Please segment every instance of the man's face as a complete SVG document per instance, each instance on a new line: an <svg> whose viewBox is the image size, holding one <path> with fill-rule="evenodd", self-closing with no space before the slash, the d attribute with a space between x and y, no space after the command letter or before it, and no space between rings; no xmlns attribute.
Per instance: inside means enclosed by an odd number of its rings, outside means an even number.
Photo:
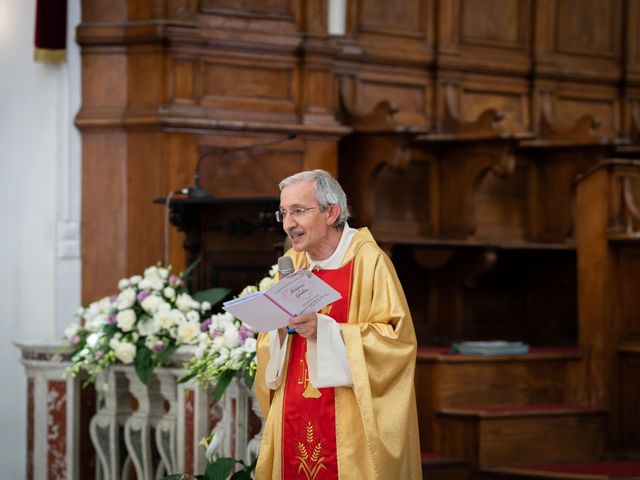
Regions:
<svg viewBox="0 0 640 480"><path fill-rule="evenodd" d="M323 247L328 241L331 228L337 217L336 211L340 212L337 206L332 206L322 212L316 198L313 181L303 181L286 187L281 191L280 200L280 210L287 213L283 222L283 228L290 240L295 251L299 252L306 251L314 258L318 258L316 255L323 251ZM292 213L297 209L309 209L297 214Z"/></svg>

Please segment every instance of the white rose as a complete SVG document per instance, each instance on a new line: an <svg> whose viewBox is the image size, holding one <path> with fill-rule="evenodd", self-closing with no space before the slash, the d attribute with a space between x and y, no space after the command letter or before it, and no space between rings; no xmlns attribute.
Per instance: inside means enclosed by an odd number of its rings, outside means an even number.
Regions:
<svg viewBox="0 0 640 480"><path fill-rule="evenodd" d="M258 286L259 291L265 291L267 290L273 285L274 281L273 279L269 277L264 277L260 282Z"/></svg>
<svg viewBox="0 0 640 480"><path fill-rule="evenodd" d="M138 324L138 331L140 335L145 336L154 335L160 330L162 326L160 322L154 317L144 317Z"/></svg>
<svg viewBox="0 0 640 480"><path fill-rule="evenodd" d="M158 310L158 312L167 312L171 311L172 308L170 304L164 301L159 305Z"/></svg>
<svg viewBox="0 0 640 480"><path fill-rule="evenodd" d="M100 309L97 302L92 302L87 308L84 312L84 317L87 321L91 321L96 316L100 314Z"/></svg>
<svg viewBox="0 0 640 480"><path fill-rule="evenodd" d="M133 309L128 309L120 312L116 315L116 319L117 325L122 331L127 332L132 330L136 320L136 315Z"/></svg>
<svg viewBox="0 0 640 480"><path fill-rule="evenodd" d="M99 302L99 308L102 313L111 313L112 309L112 303L109 297L103 297Z"/></svg>
<svg viewBox="0 0 640 480"><path fill-rule="evenodd" d="M253 285L248 285L250 286L247 286L242 290L238 296L240 297L245 295L247 294L254 293L258 291L257 287Z"/></svg>
<svg viewBox="0 0 640 480"><path fill-rule="evenodd" d="M78 323L72 323L66 327L64 331L64 334L65 338L70 339L78 333L80 327Z"/></svg>
<svg viewBox="0 0 640 480"><path fill-rule="evenodd" d="M198 323L190 322L183 322L178 327L178 340L183 343L189 343L193 341L197 337L200 332L200 327Z"/></svg>
<svg viewBox="0 0 640 480"><path fill-rule="evenodd" d="M139 275L135 275L131 277L130 277L129 281L131 284L132 285L137 285L142 279L143 278Z"/></svg>
<svg viewBox="0 0 640 480"><path fill-rule="evenodd" d="M86 342L87 346L92 349L94 349L97 345L100 338L100 335L97 333L92 333L87 337Z"/></svg>
<svg viewBox="0 0 640 480"><path fill-rule="evenodd" d="M103 314L98 314L93 318L89 321L88 321L86 325L89 330L93 330L97 329L106 323L107 317L108 319L107 315Z"/></svg>
<svg viewBox="0 0 640 480"><path fill-rule="evenodd" d="M214 348L216 351L220 351L221 349L225 348L224 346L225 342L223 336L218 336L212 340L212 344Z"/></svg>
<svg viewBox="0 0 640 480"><path fill-rule="evenodd" d="M234 329L229 328L224 332L223 336L225 345L230 349L237 348L240 344L240 339L238 335L238 331Z"/></svg>
<svg viewBox="0 0 640 480"><path fill-rule="evenodd" d="M151 290L156 291L161 291L164 287L164 282L160 279L151 279L150 282L150 286Z"/></svg>
<svg viewBox="0 0 640 480"><path fill-rule="evenodd" d="M150 279L144 278L138 283L138 288L141 290L149 290L151 286L151 282Z"/></svg>
<svg viewBox="0 0 640 480"><path fill-rule="evenodd" d="M252 353L256 351L257 341L255 338L247 338L244 343L243 348L247 353Z"/></svg>
<svg viewBox="0 0 640 480"><path fill-rule="evenodd" d="M136 346L131 343L121 342L117 341L115 342L111 341L116 345L111 345L114 351L115 355L121 362L125 364L129 364L133 362L135 358L136 352Z"/></svg>
<svg viewBox="0 0 640 480"><path fill-rule="evenodd" d="M118 288L121 290L123 290L129 287L130 283L129 279L123 278L118 283Z"/></svg>
<svg viewBox="0 0 640 480"><path fill-rule="evenodd" d="M268 273L270 277L274 278L278 272L278 266L279 265L276 264L272 265Z"/></svg>
<svg viewBox="0 0 640 480"><path fill-rule="evenodd" d="M225 330L230 327L235 325L234 318L231 314L224 312L226 313L214 315L210 318L212 318L212 325L216 329L221 330Z"/></svg>
<svg viewBox="0 0 640 480"><path fill-rule="evenodd" d="M131 288L127 288L121 292L118 296L116 300L117 310L123 310L131 308L134 304L136 300L136 292Z"/></svg>
<svg viewBox="0 0 640 480"><path fill-rule="evenodd" d="M154 316L163 328L167 329L175 324L174 317L171 311L160 311L154 315Z"/></svg>
<svg viewBox="0 0 640 480"><path fill-rule="evenodd" d="M158 267L154 266L150 267L148 267L144 272L144 278L147 279L160 279L159 270L158 272Z"/></svg>
<svg viewBox="0 0 640 480"><path fill-rule="evenodd" d="M171 287L166 287L165 289L164 287L163 293L164 297L171 300L175 298L176 293L174 289Z"/></svg>
<svg viewBox="0 0 640 480"><path fill-rule="evenodd" d="M179 294L176 300L176 306L183 312L187 312L192 309L192 306L194 301L190 295L186 293Z"/></svg>
<svg viewBox="0 0 640 480"><path fill-rule="evenodd" d="M186 318L184 314L180 310L174 309L170 312L173 317L175 325L176 324L180 324L185 322Z"/></svg>
<svg viewBox="0 0 640 480"><path fill-rule="evenodd" d="M191 322L199 322L200 320L200 316L198 312L193 310L188 312L187 311L186 316L187 320Z"/></svg>
<svg viewBox="0 0 640 480"><path fill-rule="evenodd" d="M142 308L147 312L152 315L156 313L160 307L161 303L163 303L161 298L155 295L150 295L144 299L141 303Z"/></svg>

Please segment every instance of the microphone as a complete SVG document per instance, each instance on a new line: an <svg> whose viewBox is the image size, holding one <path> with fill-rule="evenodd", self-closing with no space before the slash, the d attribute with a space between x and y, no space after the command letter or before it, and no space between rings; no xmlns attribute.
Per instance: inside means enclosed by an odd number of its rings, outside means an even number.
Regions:
<svg viewBox="0 0 640 480"><path fill-rule="evenodd" d="M213 155L217 155L221 154L225 157L231 153L244 150L250 150L256 148L260 148L277 144L282 142L291 140L296 138L299 134L291 132L284 138L279 138L263 142L249 144L230 148L216 149L212 152L207 153L199 157L196 165L194 177L194 187L188 188L188 198L209 198L213 196L207 191L203 189L200 183L200 169L203 161Z"/></svg>
<svg viewBox="0 0 640 480"><path fill-rule="evenodd" d="M278 260L278 272L282 279L292 274L295 271L292 258L287 256L281 256ZM294 329L288 328L287 334L295 334L296 332Z"/></svg>

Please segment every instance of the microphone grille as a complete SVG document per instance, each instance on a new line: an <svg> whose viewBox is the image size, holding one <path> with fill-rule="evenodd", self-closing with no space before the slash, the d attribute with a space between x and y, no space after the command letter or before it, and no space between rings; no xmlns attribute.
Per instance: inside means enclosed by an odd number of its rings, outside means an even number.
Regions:
<svg viewBox="0 0 640 480"><path fill-rule="evenodd" d="M279 274L283 277L288 275L294 272L293 261L291 257L287 256L281 256L278 260L278 270Z"/></svg>

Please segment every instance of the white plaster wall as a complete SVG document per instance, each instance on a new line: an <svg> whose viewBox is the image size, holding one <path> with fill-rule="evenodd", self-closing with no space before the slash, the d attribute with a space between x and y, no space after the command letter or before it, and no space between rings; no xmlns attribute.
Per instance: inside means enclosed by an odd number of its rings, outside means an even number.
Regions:
<svg viewBox="0 0 640 480"><path fill-rule="evenodd" d="M61 334L80 302L80 136L72 123L80 104L80 59L78 47L73 40L76 26L80 18L79 0L68 0L68 63L56 66L40 64L33 62L35 1L0 0L0 339L0 470L2 478L24 478L26 470L26 383L18 349L11 342L16 339L53 338Z"/></svg>

